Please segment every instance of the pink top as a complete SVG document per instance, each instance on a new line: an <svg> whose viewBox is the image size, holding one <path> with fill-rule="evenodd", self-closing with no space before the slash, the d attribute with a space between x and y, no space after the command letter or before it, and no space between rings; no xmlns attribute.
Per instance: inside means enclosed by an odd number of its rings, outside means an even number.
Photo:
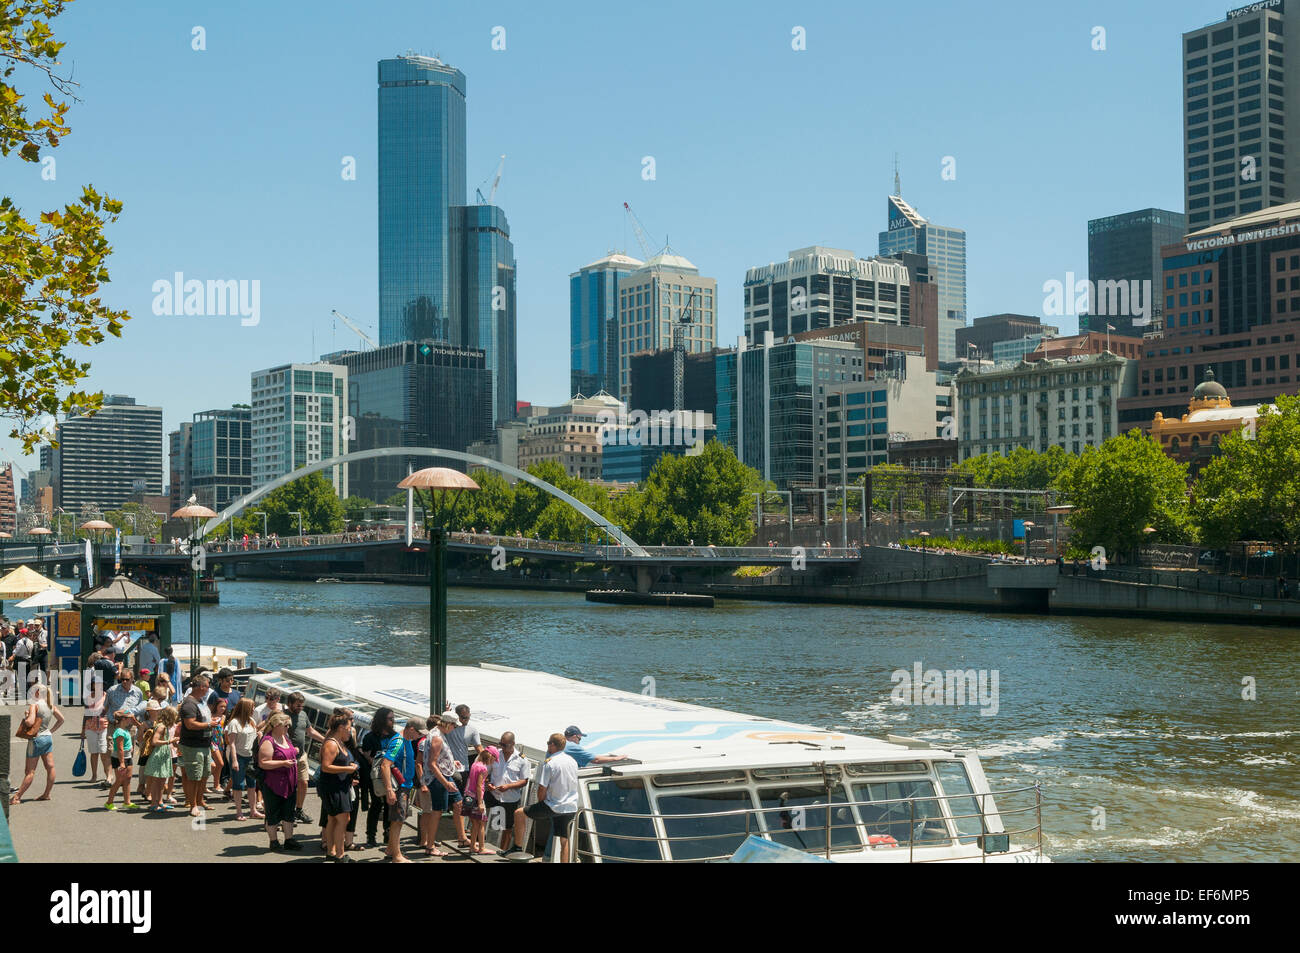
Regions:
<svg viewBox="0 0 1300 953"><path fill-rule="evenodd" d="M486 777L488 773L488 767L480 761L475 761L470 770L466 787L466 792L480 800L484 799Z"/></svg>

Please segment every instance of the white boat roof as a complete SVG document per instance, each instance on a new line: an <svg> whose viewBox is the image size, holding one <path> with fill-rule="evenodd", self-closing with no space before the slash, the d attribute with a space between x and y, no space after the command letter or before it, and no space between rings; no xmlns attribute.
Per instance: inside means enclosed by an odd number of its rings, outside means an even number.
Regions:
<svg viewBox="0 0 1300 953"><path fill-rule="evenodd" d="M914 749L904 745L785 721L753 716L591 684L546 673L486 664L480 667L450 666L447 672L449 698L471 707L471 721L485 736L496 740L505 730L515 732L517 742L532 758L544 757L547 736L574 724L586 733L582 745L593 755L617 753L658 769L720 768L819 762L913 761L952 756L947 751ZM396 711L400 727L404 716L426 717L429 712L427 667L362 666L281 671L281 677L317 685L327 692ZM623 774L641 771L640 765L613 769Z"/></svg>

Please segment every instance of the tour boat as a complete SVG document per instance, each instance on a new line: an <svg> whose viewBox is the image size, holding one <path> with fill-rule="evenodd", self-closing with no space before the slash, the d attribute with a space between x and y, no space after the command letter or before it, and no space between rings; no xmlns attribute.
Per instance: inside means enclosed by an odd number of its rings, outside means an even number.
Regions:
<svg viewBox="0 0 1300 953"><path fill-rule="evenodd" d="M580 804L572 850L584 862L727 861L749 835L841 862L1048 862L1042 850L1040 793L1036 785L998 792L1000 809L976 753L891 735L885 740L722 710L586 683L542 672L485 664L447 668L448 697L467 704L485 743L495 743L509 730L534 768L525 803L532 803L548 737L572 724L587 732L581 743L591 755L620 754L621 760L591 765L579 771ZM257 673L250 677L247 689L259 704L269 688L302 693L313 723L321 732L336 707L352 708L362 738L376 709L387 706L396 713L399 730L410 716L422 720L430 713L427 667L356 666ZM558 858L558 838L550 838L547 855ZM497 816L489 826L498 831L512 819ZM317 741L308 753L313 763L320 753Z"/></svg>

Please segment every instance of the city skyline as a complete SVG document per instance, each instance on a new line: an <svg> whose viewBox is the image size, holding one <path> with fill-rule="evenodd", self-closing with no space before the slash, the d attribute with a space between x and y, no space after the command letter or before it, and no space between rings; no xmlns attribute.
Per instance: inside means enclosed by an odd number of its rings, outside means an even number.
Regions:
<svg viewBox="0 0 1300 953"><path fill-rule="evenodd" d="M1224 16L1224 5L1205 3L1155 16L1101 3L1087 22L1036 7L1032 30L1011 40L956 5L937 21L902 9L875 14L901 30L925 25L932 43L967 50L916 83L921 99L944 87L952 100L926 114L890 117L807 160L777 155L744 128L740 80L716 67L761 62L783 84L769 105L787 107L824 82L856 76L854 47L837 28L837 16L866 24L863 13L844 8L803 15L759 5L744 16L693 11L698 33L657 26L682 64L670 79L630 66L599 41L634 22L615 19L561 27L528 10L482 16L404 7L357 22L324 16L305 24L278 10L267 14L264 33L249 35L235 10L174 11L157 6L128 25L93 7L70 6L63 29L83 100L69 114L75 134L57 153L58 178L14 182L14 198L24 210L55 207L86 180L126 201L122 222L108 231L115 249L105 299L134 313L122 338L97 348L88 385L164 407L166 432L201 410L248 401L247 374L270 363L312 360L356 342L328 313L335 306L372 332L377 328L374 63L414 45L467 75L468 189L490 181L501 153L509 155L497 202L508 210L519 261L519 398L541 404L561 403L568 395L568 275L611 249L636 249L621 206L629 200L656 240L669 239L718 282L718 339L728 343L741 332L744 270L782 250L818 243L869 252L880 228L879 203L892 192L893 154L901 153L902 195L937 221L960 223L969 235L968 317L1003 311L1041 312L1043 281L1068 270L1086 274L1086 222L1132 208L1180 206L1180 34ZM1134 160L1088 161L1066 148L1098 105L1150 128L1149 112L1123 94L1136 82L1167 98L1166 134L1142 140L1171 143ZM260 281L261 321L250 327L232 316L155 316L152 284L179 271L194 279ZM601 112L600 130L554 123L556 106L582 109L689 91L697 105L671 130L658 131L624 113ZM277 73L318 45L354 51L315 86L285 99L263 99L273 51ZM156 114L191 118L196 143L154 153ZM1013 42L1024 50L1018 69L1055 71L1028 95L989 47ZM91 38L129 31L137 45L155 53L150 66L110 57ZM989 97L1018 97L1017 119L967 115ZM157 67L176 77L174 87L139 96L140 83ZM836 128L837 107L815 106L799 122ZM538 92L527 79L540 68L557 70L554 87ZM960 87L946 87L978 61L981 73ZM734 30L739 42L718 45L707 33ZM1105 25L1106 50L1095 50L1094 22ZM202 24L205 49L192 49L194 24ZM1013 187L1029 199L1023 208L1005 199ZM806 30L806 50L794 49L794 29ZM493 49L496 25L505 26L504 49ZM943 179L944 159L955 158L955 178ZM580 49L585 56L561 66L565 51ZM356 179L343 178L347 158L353 159ZM799 202L809 185L821 202ZM1019 242L1033 228L1033 248Z"/></svg>

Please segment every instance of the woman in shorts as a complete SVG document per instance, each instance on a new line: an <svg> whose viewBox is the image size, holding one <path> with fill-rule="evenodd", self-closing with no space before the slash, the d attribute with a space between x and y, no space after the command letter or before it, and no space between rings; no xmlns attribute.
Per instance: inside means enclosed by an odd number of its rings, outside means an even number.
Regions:
<svg viewBox="0 0 1300 953"><path fill-rule="evenodd" d="M102 683L91 680L89 701L84 711L81 737L92 773L90 783L99 783L104 789L110 785L110 767L108 741L108 723L104 713L106 694ZM99 776L101 761L104 774L102 781ZM89 665L93 671L93 661ZM99 653L94 653L93 658L97 657Z"/></svg>
<svg viewBox="0 0 1300 953"><path fill-rule="evenodd" d="M62 711L50 704L50 694L48 686L38 683L32 687L30 696L31 700L22 720L23 725L37 728L37 734L28 741L23 780L18 790L11 796L10 804L20 804L22 796L33 783L38 762L44 765L47 776L47 783L43 794L36 800L49 800L55 781L55 769L52 751L53 745L53 732L59 730L65 720Z"/></svg>
<svg viewBox="0 0 1300 953"><path fill-rule="evenodd" d="M335 711L328 719L326 737L320 757L321 774L318 790L327 819L324 840L328 859L337 862L346 862L345 833L352 810L352 781L359 767L348 746L352 725L351 712Z"/></svg>

